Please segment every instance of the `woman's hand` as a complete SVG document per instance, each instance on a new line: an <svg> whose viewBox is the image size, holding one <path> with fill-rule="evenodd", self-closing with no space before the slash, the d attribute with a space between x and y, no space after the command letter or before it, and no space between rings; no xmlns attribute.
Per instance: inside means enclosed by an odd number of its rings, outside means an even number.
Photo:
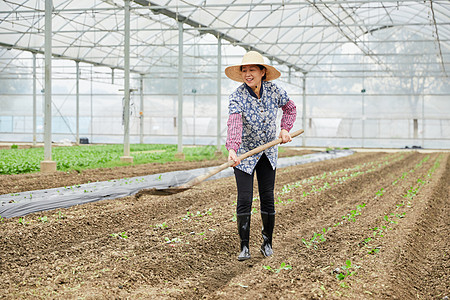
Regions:
<svg viewBox="0 0 450 300"><path fill-rule="evenodd" d="M291 142L292 140L292 139L289 132L286 129L282 129L280 133L279 138L283 139L282 140L281 144L288 143L286 142Z"/></svg>
<svg viewBox="0 0 450 300"><path fill-rule="evenodd" d="M230 149L229 152L228 160L231 161L229 160L236 162L231 166L234 167L235 167L240 164L241 161L238 157L235 151L236 150Z"/></svg>

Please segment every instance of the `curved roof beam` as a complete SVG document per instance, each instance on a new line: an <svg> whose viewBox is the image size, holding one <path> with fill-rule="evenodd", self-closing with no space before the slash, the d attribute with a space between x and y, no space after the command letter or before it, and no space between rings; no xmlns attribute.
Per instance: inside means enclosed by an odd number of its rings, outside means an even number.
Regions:
<svg viewBox="0 0 450 300"><path fill-rule="evenodd" d="M155 9L151 6L158 6L150 1L144 0L132 0L136 3L147 7L155 13L163 14L173 19L191 26L195 28L201 28L204 33L209 33L218 38L221 38L228 41L233 44L236 43L240 43L242 42L228 35L216 30L207 28L208 27L198 22L165 8L159 8ZM251 45L247 45L245 48L256 51L269 58L271 58L281 65L286 65L292 68L296 71L301 72L307 72L299 67L294 65L287 61L279 58L271 54L261 50Z"/></svg>
<svg viewBox="0 0 450 300"><path fill-rule="evenodd" d="M340 25L335 23L328 17L317 7L316 3L311 3L319 12L323 17L326 20L340 32L348 41L352 43L359 48L362 52L373 60L378 64L381 66L383 66L385 70L391 72L390 67L386 65L376 57L374 57L372 51L365 49L365 47L362 47L361 43L358 43L356 40L357 35L355 31L354 33L355 35L355 39L353 39L339 26ZM345 24L342 19L338 16L334 14L333 10L327 5L325 3L325 7L329 10L336 16L338 20L344 24ZM349 28L349 25L345 27ZM365 46L364 42L363 45Z"/></svg>
<svg viewBox="0 0 450 300"><path fill-rule="evenodd" d="M434 1L430 0L430 7L432 14L432 18L433 20L436 37L436 39L438 46L439 55L441 63L441 66L444 74L448 77L448 75L446 72L444 60L442 53L441 44L439 36L438 28L435 16L435 12L433 8L433 2Z"/></svg>

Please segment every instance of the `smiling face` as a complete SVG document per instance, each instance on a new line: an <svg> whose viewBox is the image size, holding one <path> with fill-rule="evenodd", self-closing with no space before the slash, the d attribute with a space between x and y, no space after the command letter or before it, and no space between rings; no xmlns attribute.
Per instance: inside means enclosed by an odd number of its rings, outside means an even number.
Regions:
<svg viewBox="0 0 450 300"><path fill-rule="evenodd" d="M245 65L241 67L241 74L243 81L251 88L261 87L261 82L266 72L265 67L261 70L259 66L257 65Z"/></svg>

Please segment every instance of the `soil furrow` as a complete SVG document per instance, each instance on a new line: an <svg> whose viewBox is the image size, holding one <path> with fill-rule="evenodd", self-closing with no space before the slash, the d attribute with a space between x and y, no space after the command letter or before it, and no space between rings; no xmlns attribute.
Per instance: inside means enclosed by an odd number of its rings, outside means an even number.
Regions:
<svg viewBox="0 0 450 300"><path fill-rule="evenodd" d="M396 287L393 291L394 296L398 299L406 297L426 298L431 294L436 299L442 299L450 293L450 287L449 238L449 202L450 160L447 154L440 162L441 166L432 176L428 185L421 190L413 203L415 217L413 223L408 225L407 231L403 234L404 240L396 255L393 268L392 285ZM435 280L440 277L443 281Z"/></svg>
<svg viewBox="0 0 450 300"><path fill-rule="evenodd" d="M278 257L285 257L292 265L301 266L299 276L308 278L308 284L302 284L302 290L311 291L315 289L314 285L316 281L330 274L324 274L321 270L337 261L331 261L327 258L323 260L327 256L320 254L333 253L337 258L344 259L352 252L353 247L360 240L353 234L346 236L338 235L335 241L332 234L329 241L320 246L318 250L306 249L300 241L301 233L312 233L311 228L320 229L327 224L327 219L329 225L333 224L349 210L344 209L353 201L346 201L336 204L335 198L328 197L329 203L325 210L320 209L327 204L324 200L326 195L333 194L337 189L344 199L362 199L373 198L377 189L368 190L359 188L362 181L374 183L375 179L382 181L381 187L393 180L385 179L386 175L403 165L405 161L400 161L377 172L369 173L359 178L347 181L342 185L335 187L330 190L314 195L303 205L299 202L290 203L290 208L281 211L277 207L278 215L283 215L277 230L279 233L276 237L274 248ZM255 273L247 276L241 276L233 280L234 286L239 282L252 282L251 278L255 278ZM253 288L260 290L258 286L267 286L265 275L261 272L258 276L259 283L254 284ZM417 163L418 158L409 156L407 160L411 166ZM219 292L228 295L230 295L232 287L227 287ZM296 200L300 194L295 195L295 190L288 195ZM305 293L302 297L309 297L315 294ZM368 228L363 223L360 230ZM342 226L344 231L348 230L346 226ZM328 247L330 243L335 247ZM279 261L274 265L279 264L283 261ZM252 296L251 292L245 295ZM292 274L297 274L293 269ZM292 232L298 234L293 236ZM286 252L286 248L291 250ZM297 220L306 220L301 222ZM262 264L258 268L262 268Z"/></svg>
<svg viewBox="0 0 450 300"><path fill-rule="evenodd" d="M20 225L17 217L0 222L0 299L43 298L49 299L72 298L104 299L119 298L191 299L254 298L278 299L353 298L391 298L405 295L421 298L442 298L449 293L448 233L449 159L446 153L429 181L422 183L416 180L425 177L439 154L426 155L415 152L393 153L360 153L336 160L278 169L276 187L277 217L274 241L275 256L266 259L259 254L261 220L258 212L251 219L251 249L253 257L250 261L237 262L238 238L234 220L236 195L234 177L206 182L186 192L166 197L146 195L137 200L133 197L98 202L62 210L63 219L57 211L37 213L24 218L30 224ZM364 239L374 233L371 229L387 222L384 217L394 211L405 215L388 217L398 222L382 236L363 244ZM347 259L351 260L351 270L358 265L357 273L339 282L332 270L345 265ZM326 227L325 241L307 248L301 239L311 238L314 232L319 233ZM413 196L410 207L397 207L410 187L422 184ZM374 255L367 252L378 247L380 251ZM127 239L110 235L126 233ZM259 203L255 200L254 207L258 211ZM47 216L48 220L37 219Z"/></svg>

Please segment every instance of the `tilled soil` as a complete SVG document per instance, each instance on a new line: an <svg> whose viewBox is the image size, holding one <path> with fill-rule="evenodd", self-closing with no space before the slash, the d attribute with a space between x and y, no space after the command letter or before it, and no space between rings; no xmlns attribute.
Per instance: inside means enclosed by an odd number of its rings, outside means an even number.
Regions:
<svg viewBox="0 0 450 300"><path fill-rule="evenodd" d="M442 299L450 294L450 241L449 200L450 164L449 153L434 153L403 152L399 153L358 153L344 158L284 168L277 171L276 194L276 222L272 257L264 258L259 252L261 241L261 221L255 183L254 212L252 216L250 249L253 259L243 262L237 262L239 243L235 219L236 191L234 177L205 182L193 189L170 196L145 195L137 199L133 197L102 201L70 208L32 214L21 218L4 219L0 224L0 297L7 299L71 298L94 299L252 299L256 298L277 299L357 298L362 299ZM1 177L3 192L26 191L26 175L11 177ZM52 175L50 184L42 178L29 181L29 187L51 187L68 185L65 173ZM97 180L93 171L90 181L105 180L100 174ZM15 184L4 180L23 176Z"/></svg>

